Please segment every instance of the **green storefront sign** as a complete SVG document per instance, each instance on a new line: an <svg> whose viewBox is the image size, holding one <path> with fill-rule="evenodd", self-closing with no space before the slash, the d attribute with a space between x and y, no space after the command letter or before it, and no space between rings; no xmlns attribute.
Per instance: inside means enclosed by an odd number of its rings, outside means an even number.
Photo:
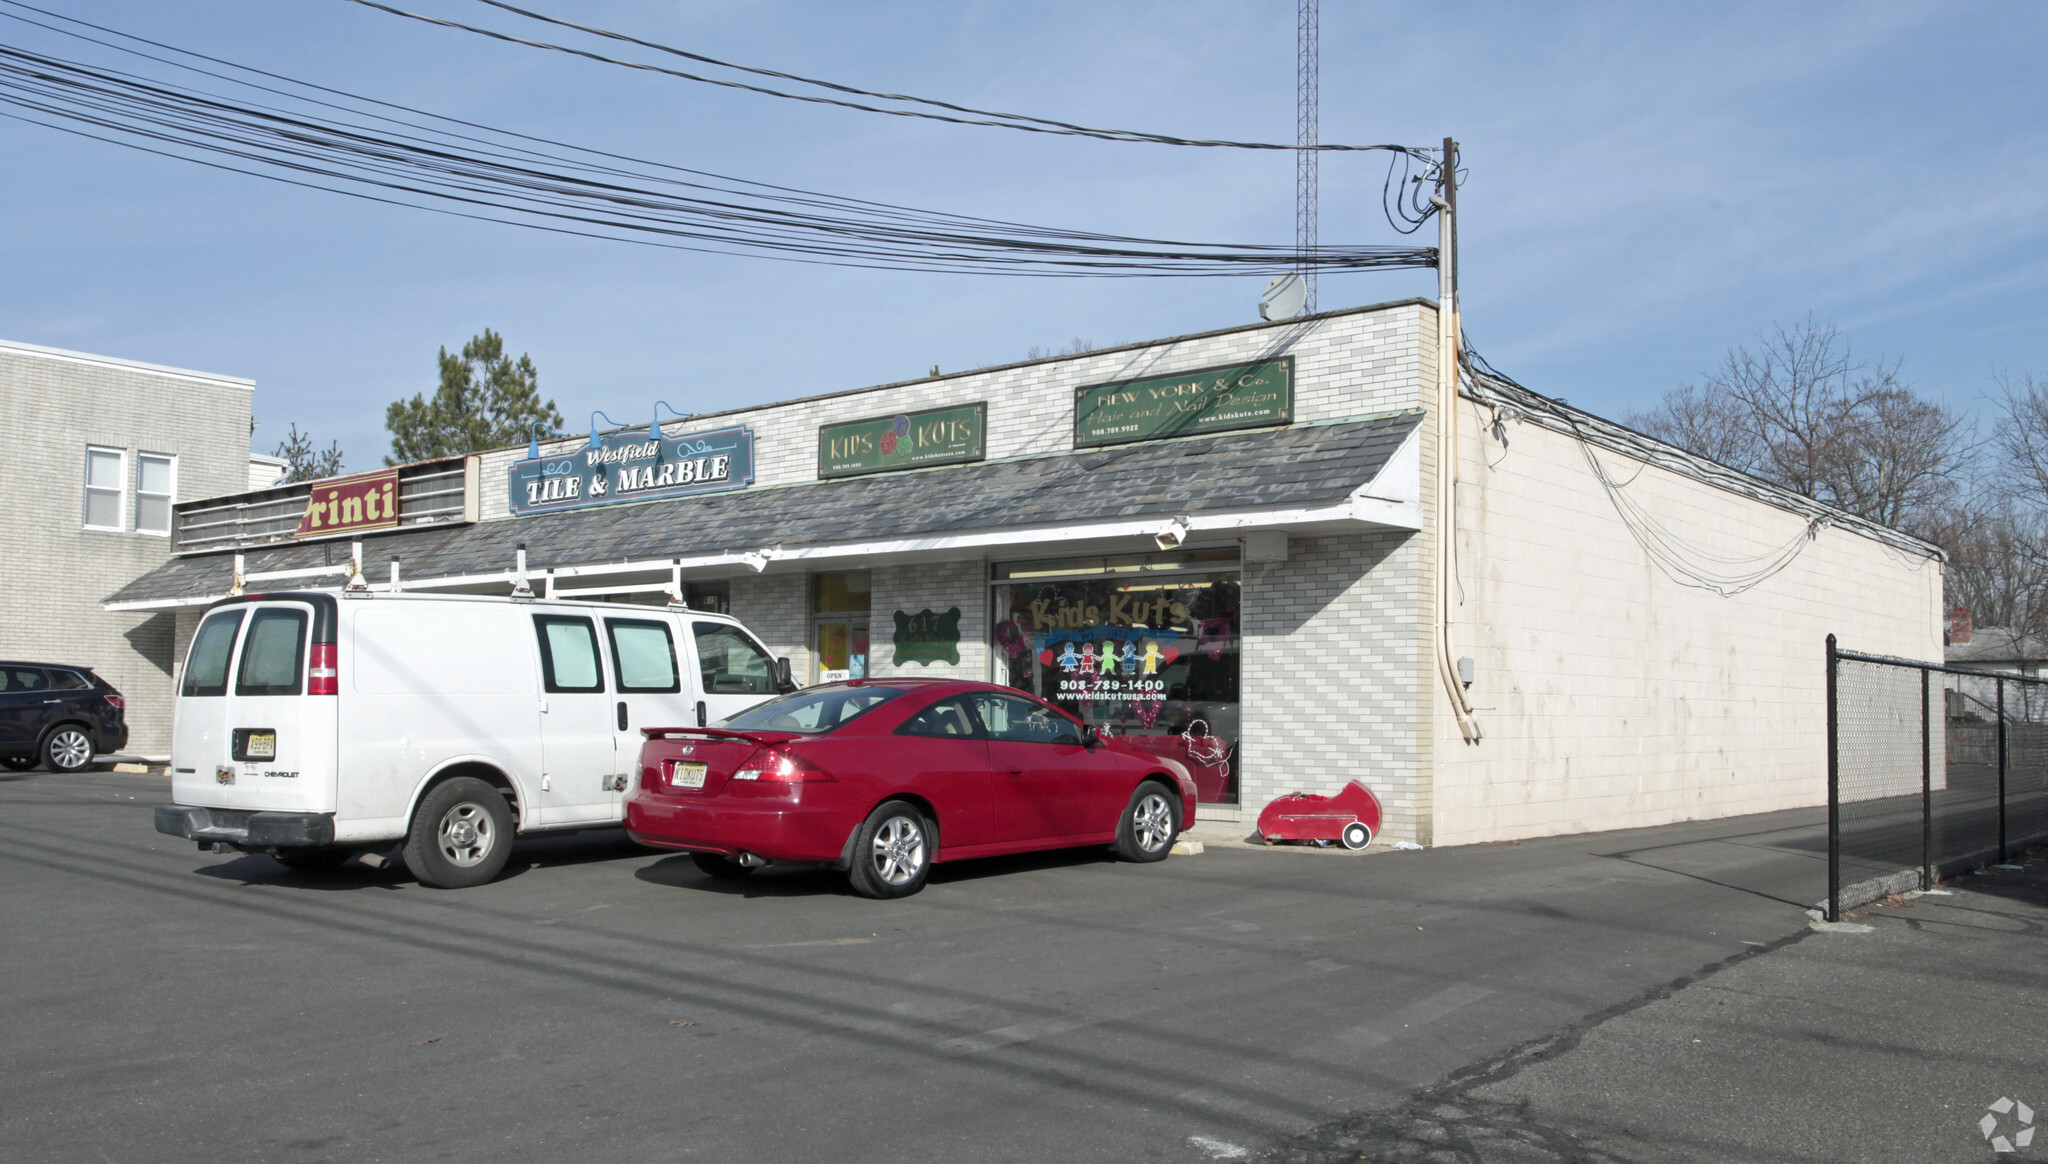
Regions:
<svg viewBox="0 0 2048 1164"><path fill-rule="evenodd" d="M1142 378L1077 389L1075 407L1075 444L1078 448L1280 425L1291 423L1293 399L1293 356L1272 360L1199 369L1168 376Z"/></svg>
<svg viewBox="0 0 2048 1164"><path fill-rule="evenodd" d="M985 458L986 403L905 413L819 427L818 477L834 478L895 470L978 461Z"/></svg>
<svg viewBox="0 0 2048 1164"><path fill-rule="evenodd" d="M927 608L914 615L900 610L894 613L895 631L893 641L895 652L892 665L900 666L911 661L926 665L941 660L956 665L960 662L959 651L961 609L955 606L942 613L936 613Z"/></svg>

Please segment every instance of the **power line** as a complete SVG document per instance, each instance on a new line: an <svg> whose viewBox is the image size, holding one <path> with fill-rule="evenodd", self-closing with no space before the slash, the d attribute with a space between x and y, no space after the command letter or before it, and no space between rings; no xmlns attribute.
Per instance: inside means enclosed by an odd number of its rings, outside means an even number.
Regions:
<svg viewBox="0 0 2048 1164"><path fill-rule="evenodd" d="M5 16L283 100L265 104L0 45L0 104L16 119L181 160L354 197L556 232L673 248L868 268L1061 277L1268 274L1294 269L1302 257L1286 247L1195 243L1055 229L917 209L760 183L514 134L288 78L72 19L12 0L8 6L255 77L260 83L2 11ZM1424 247L1328 247L1310 259L1316 267L1339 270L1429 266L1435 254Z"/></svg>
<svg viewBox="0 0 2048 1164"><path fill-rule="evenodd" d="M797 93L607 56L583 48L527 38L471 24L402 9L378 0L345 0L387 14L523 46L571 55L605 64L667 75L678 79L733 88L784 99L837 106L866 112L962 124L1112 141L1194 147L1284 151L1308 149L1321 152L1395 152L1428 161L1428 149L1394 144L1355 145L1318 143L1309 145L1195 138L1136 131L1091 127L1059 120L987 110L934 99L866 89L772 69L726 61L637 36L557 18L498 0L476 0L488 6L532 20L717 67L799 83L853 96L925 106L951 113L888 108L816 95Z"/></svg>

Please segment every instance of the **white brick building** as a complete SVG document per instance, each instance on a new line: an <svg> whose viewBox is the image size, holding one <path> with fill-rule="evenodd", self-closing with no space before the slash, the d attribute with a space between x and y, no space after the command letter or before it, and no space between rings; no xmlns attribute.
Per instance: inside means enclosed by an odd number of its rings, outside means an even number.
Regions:
<svg viewBox="0 0 2048 1164"><path fill-rule="evenodd" d="M1941 641L1940 562L1933 547L1824 509L1490 378L1470 385L1458 403L1455 526L1447 585L1439 586L1437 311L1419 299L718 413L605 437L604 453L649 466L598 467L577 438L482 455L472 527L364 537L365 575L378 586L395 557L408 586L505 593L520 544L536 588L652 602L678 586L696 602L725 605L813 680L831 672L947 674L1093 693L1068 705L1179 758L1195 751L1205 819L1248 823L1274 795L1366 780L1387 806L1387 837L1441 844L1649 824L1824 800L1821 642L1831 630L1858 649L1938 661ZM977 407L981 432L956 463L838 478L821 443L855 422ZM1262 414L1254 391L1206 407L1199 425L1105 446L1083 438L1123 416L1114 396L1230 379L1285 382L1286 408ZM184 629L234 581L226 554L185 555L112 597L115 610L177 610ZM621 500L617 490L657 481L652 466L728 445L735 428L749 435L728 479L662 500ZM340 569L333 545L245 548L248 573ZM565 486L551 477L581 474L570 509L514 515ZM1460 729L1449 692L1463 666L1476 742ZM1438 594L1448 594L1448 647L1439 661ZM958 643L914 628L945 623L957 609ZM721 468L707 455L673 479Z"/></svg>
<svg viewBox="0 0 2048 1164"><path fill-rule="evenodd" d="M0 572L6 583L0 602L0 658L88 665L125 694L130 751L144 756L169 753L170 679L175 666L173 616L163 612L108 612L98 600L169 558L171 506L176 501L245 489L251 472L249 443L253 381L0 340L0 432L6 433L9 488L0 491Z"/></svg>

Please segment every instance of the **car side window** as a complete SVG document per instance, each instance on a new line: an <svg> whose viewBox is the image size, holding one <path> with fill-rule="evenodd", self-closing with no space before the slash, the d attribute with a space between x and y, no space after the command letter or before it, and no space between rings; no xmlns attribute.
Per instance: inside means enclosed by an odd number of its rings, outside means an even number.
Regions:
<svg viewBox="0 0 2048 1164"><path fill-rule="evenodd" d="M45 676L40 669L28 668L0 669L0 692L17 693L38 691L44 689L46 682Z"/></svg>
<svg viewBox="0 0 2048 1164"><path fill-rule="evenodd" d="M589 618L535 614L534 619L542 657L545 690L551 693L601 693L605 690L594 624Z"/></svg>
<svg viewBox="0 0 2048 1164"><path fill-rule="evenodd" d="M617 690L621 693L675 693L680 691L679 674L669 624L661 621L606 618L605 622L611 645Z"/></svg>
<svg viewBox="0 0 2048 1164"><path fill-rule="evenodd" d="M709 622L694 622L692 626L704 690L707 694L777 694L774 660L745 634L728 624Z"/></svg>
<svg viewBox="0 0 2048 1164"><path fill-rule="evenodd" d="M972 714L965 698L957 696L942 700L912 716L898 729L896 734L944 738L973 738L979 734Z"/></svg>
<svg viewBox="0 0 2048 1164"><path fill-rule="evenodd" d="M303 610L284 608L260 609L251 617L242 652L236 690L238 696L300 695L304 662L307 615Z"/></svg>
<svg viewBox="0 0 2048 1164"><path fill-rule="evenodd" d="M65 691L90 689L91 684L76 672L52 668L48 673L50 677L52 689Z"/></svg>
<svg viewBox="0 0 2048 1164"><path fill-rule="evenodd" d="M195 634L188 654L181 692L182 696L225 696L227 689L227 672L235 638L246 612L242 609L218 612L208 617Z"/></svg>
<svg viewBox="0 0 2048 1164"><path fill-rule="evenodd" d="M973 698L974 706L992 738L1003 741L1078 745L1083 743L1079 729L1067 718L1036 702L1013 696L991 693L978 693Z"/></svg>

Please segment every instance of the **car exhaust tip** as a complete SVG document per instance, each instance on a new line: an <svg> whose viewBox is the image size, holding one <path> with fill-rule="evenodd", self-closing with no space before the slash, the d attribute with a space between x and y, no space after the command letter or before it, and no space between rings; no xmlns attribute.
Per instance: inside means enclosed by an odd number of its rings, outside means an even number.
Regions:
<svg viewBox="0 0 2048 1164"><path fill-rule="evenodd" d="M770 864L769 860L749 852L741 852L736 859L737 863L745 868L752 869L760 868Z"/></svg>

